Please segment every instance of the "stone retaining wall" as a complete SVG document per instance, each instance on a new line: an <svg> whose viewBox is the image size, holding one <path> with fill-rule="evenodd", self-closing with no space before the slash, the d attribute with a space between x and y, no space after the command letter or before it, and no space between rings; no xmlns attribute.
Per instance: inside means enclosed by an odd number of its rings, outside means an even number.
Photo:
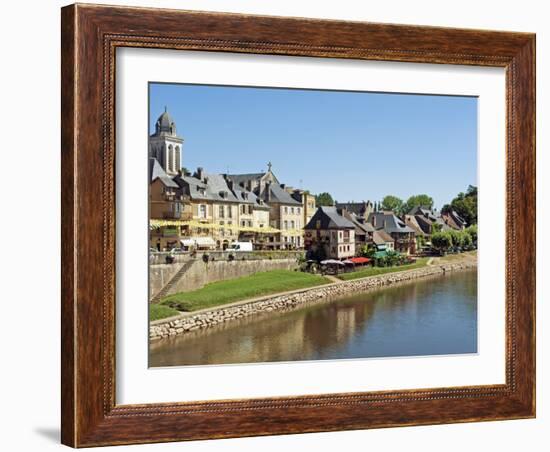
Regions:
<svg viewBox="0 0 550 452"><path fill-rule="evenodd" d="M217 260L206 262L199 258L192 260L193 264L187 271L179 281L176 281L167 294L168 295L179 292L199 289L212 282L237 278L247 276L259 272L265 272L275 270L295 270L298 266L296 258L278 259L266 259L242 260L242 256L240 260L236 259L232 261L222 260ZM150 298L157 294L170 280L184 264L179 262L178 264L160 264L150 265L149 270L149 294Z"/></svg>
<svg viewBox="0 0 550 452"><path fill-rule="evenodd" d="M174 318L162 321L151 322L149 334L151 341L196 330L232 320L262 313L286 309L302 304L325 300L325 299L363 291L397 283L452 271L469 269L477 267L477 261L466 261L458 263L450 263L424 267L419 269L387 274L320 286L260 300L226 307L221 307L195 314L185 314L178 318Z"/></svg>

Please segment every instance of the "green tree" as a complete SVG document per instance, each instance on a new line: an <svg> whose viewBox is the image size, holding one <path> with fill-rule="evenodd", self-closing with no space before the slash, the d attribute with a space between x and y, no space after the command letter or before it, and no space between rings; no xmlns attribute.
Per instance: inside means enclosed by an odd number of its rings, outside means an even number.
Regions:
<svg viewBox="0 0 550 452"><path fill-rule="evenodd" d="M384 210L390 210L400 215L403 202L400 198L392 195L388 195L383 198L381 208Z"/></svg>
<svg viewBox="0 0 550 452"><path fill-rule="evenodd" d="M323 192L315 196L317 206L334 206L334 201L331 195L327 192Z"/></svg>
<svg viewBox="0 0 550 452"><path fill-rule="evenodd" d="M477 248L478 234L477 229L477 225L471 225L465 229L465 232L470 236L472 244L473 247Z"/></svg>
<svg viewBox="0 0 550 452"><path fill-rule="evenodd" d="M461 192L451 201L450 207L444 206L441 213L446 213L452 209L461 217L466 221L467 225L477 224L477 187L470 185L465 193Z"/></svg>
<svg viewBox="0 0 550 452"><path fill-rule="evenodd" d="M372 258L374 255L376 251L376 247L373 245L365 244L367 245L363 245L358 251L357 254L359 257L363 257Z"/></svg>
<svg viewBox="0 0 550 452"><path fill-rule="evenodd" d="M433 198L426 194L420 194L414 195L409 197L402 207L402 214L408 214L414 207L419 206L427 207L428 209L432 209L434 203Z"/></svg>
<svg viewBox="0 0 550 452"><path fill-rule="evenodd" d="M432 246L438 251L442 254L448 251L453 245L452 236L447 232L437 232L432 234L431 238Z"/></svg>
<svg viewBox="0 0 550 452"><path fill-rule="evenodd" d="M462 245L463 249L468 250L472 248L473 246L473 241L471 235L465 230L459 232L462 236Z"/></svg>

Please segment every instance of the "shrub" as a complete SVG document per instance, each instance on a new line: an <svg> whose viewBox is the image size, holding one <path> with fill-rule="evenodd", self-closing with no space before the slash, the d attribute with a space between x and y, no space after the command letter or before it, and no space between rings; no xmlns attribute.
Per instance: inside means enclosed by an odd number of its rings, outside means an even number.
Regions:
<svg viewBox="0 0 550 452"><path fill-rule="evenodd" d="M477 229L477 225L472 225L465 229L466 234L470 236L472 244L473 247L477 248L478 233Z"/></svg>
<svg viewBox="0 0 550 452"><path fill-rule="evenodd" d="M452 235L447 232L437 232L432 234L431 238L432 246L441 254L447 252L453 245Z"/></svg>

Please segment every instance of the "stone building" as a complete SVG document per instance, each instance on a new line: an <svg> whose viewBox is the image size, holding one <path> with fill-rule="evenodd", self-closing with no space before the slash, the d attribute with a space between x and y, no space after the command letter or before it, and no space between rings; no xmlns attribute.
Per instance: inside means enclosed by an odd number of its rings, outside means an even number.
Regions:
<svg viewBox="0 0 550 452"><path fill-rule="evenodd" d="M174 178L184 195L188 197L191 207L193 224L185 226L181 234L189 240L193 240L198 237L208 237L212 239L211 246L220 249L224 249L239 238L239 201L228 185L224 177L219 174L206 173L201 167L193 175L189 175L181 173ZM207 244L208 240L202 239L203 243Z"/></svg>
<svg viewBox="0 0 550 452"><path fill-rule="evenodd" d="M337 212L345 218L352 222L355 228L355 244L356 252L359 252L363 247L374 244L374 240L373 239L375 230L373 226L369 223L365 221L360 217L355 214L350 212L345 209L338 209L337 207Z"/></svg>
<svg viewBox="0 0 550 452"><path fill-rule="evenodd" d="M340 215L335 207L330 206L320 206L309 222L305 227L305 246L310 258L321 260L328 259L345 259L355 256L355 225L349 220Z"/></svg>
<svg viewBox="0 0 550 452"><path fill-rule="evenodd" d="M152 158L149 161L149 178L150 182L149 193L149 216L151 219L164 220L188 220L192 218L191 206L188 198L181 191L178 185L167 174L156 159ZM180 246L181 232L180 226L174 225L170 225L154 229L150 231L150 247L158 251L163 251L172 249Z"/></svg>
<svg viewBox="0 0 550 452"><path fill-rule="evenodd" d="M316 200L315 196L311 194L306 190L291 188L293 187L284 186L285 190L292 196L292 198L301 203L302 207L303 217L303 224L305 225L309 222L316 211Z"/></svg>
<svg viewBox="0 0 550 452"><path fill-rule="evenodd" d="M395 249L397 251L406 254L414 254L416 251L416 244L415 233L413 229L405 224L405 222L399 218L391 211L379 211L377 212L371 212L368 218L368 221L377 231L382 230L394 239Z"/></svg>
<svg viewBox="0 0 550 452"><path fill-rule="evenodd" d="M253 193L269 207L269 216L270 226L282 232L272 234L265 246L271 249L299 249L303 248L303 228L304 224L302 203L293 198L284 188L273 173L271 169L271 163L268 163L268 171L260 173L238 174L231 174L227 176L236 186Z"/></svg>
<svg viewBox="0 0 550 452"><path fill-rule="evenodd" d="M367 201L355 202L346 202L342 203L336 202L335 205L338 209L344 209L350 213L354 214L359 221L366 221L371 213L375 210L372 201Z"/></svg>

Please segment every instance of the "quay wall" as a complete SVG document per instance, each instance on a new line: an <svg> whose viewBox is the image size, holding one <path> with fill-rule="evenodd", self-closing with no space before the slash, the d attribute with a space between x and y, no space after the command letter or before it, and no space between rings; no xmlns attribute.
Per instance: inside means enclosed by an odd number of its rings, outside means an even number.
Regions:
<svg viewBox="0 0 550 452"><path fill-rule="evenodd" d="M205 262L200 258L196 258L188 269L182 276L170 289L167 294L168 295L179 292L193 290L201 288L205 285L212 282L236 278L246 276L259 272L275 270L295 270L298 266L296 258L274 259L251 259L241 260L236 259L232 261L226 260L217 260ZM187 260L182 263L162 264L154 264L149 266L149 294L150 298L159 292L189 260Z"/></svg>
<svg viewBox="0 0 550 452"><path fill-rule="evenodd" d="M284 294L268 296L258 300L233 304L195 313L183 313L176 317L150 322L149 336L152 341L209 327L225 322L262 313L289 309L302 304L323 301L329 298L342 296L407 281L448 272L470 269L477 267L477 260L454 263L447 263L424 267L420 269L408 270L360 279L329 284L312 288L295 291Z"/></svg>

